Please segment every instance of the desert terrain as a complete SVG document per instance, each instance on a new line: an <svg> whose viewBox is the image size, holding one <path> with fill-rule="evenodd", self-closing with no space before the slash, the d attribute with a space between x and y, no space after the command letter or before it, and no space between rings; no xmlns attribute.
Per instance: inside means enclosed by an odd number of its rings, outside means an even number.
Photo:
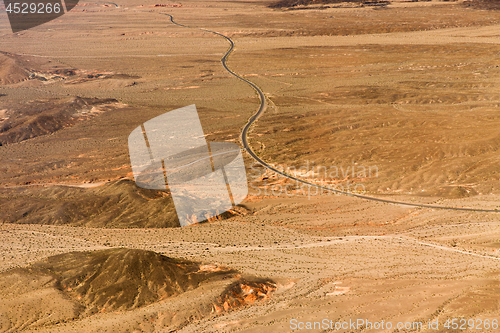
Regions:
<svg viewBox="0 0 500 333"><path fill-rule="evenodd" d="M115 2L81 2L65 15L37 27L13 34L4 7L0 7L0 332L484 332L497 332L500 319L500 111L500 13L496 1L326 1L288 0L140 2L126 0ZM265 165L244 151L249 193L243 203L210 220L180 228L170 191L142 189L136 186L130 164L127 137L138 125L171 110L195 103L207 142L234 142L244 148L241 132L262 105L258 91L265 97L262 111L247 133L249 148ZM220 61L227 54L226 67L259 89L232 75ZM349 194L377 199L367 200Z"/></svg>

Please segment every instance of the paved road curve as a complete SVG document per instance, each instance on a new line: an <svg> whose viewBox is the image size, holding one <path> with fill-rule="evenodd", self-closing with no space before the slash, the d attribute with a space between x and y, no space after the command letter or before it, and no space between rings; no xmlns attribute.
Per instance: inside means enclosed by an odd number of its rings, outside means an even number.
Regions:
<svg viewBox="0 0 500 333"><path fill-rule="evenodd" d="M222 66L231 74L240 80L250 85L257 93L260 99L260 105L258 110L248 121L244 127L241 134L241 140L244 148L255 160L268 169L287 178L306 185L334 193L358 198L367 200L413 207L461 211L482 212L500 212L500 210L494 209L480 209L460 207L439 206L439 205L420 204L377 198L349 192L340 191L336 189L308 182L308 181L293 176L274 168L257 156L248 143L248 132L250 128L263 113L266 105L265 100L265 96L261 89L254 83L242 77L230 69L227 65L228 58L234 48L234 43L229 37L217 32L200 28L200 30L206 31L215 34L224 38L229 42L230 46L228 50L221 59ZM179 26L187 28L192 28L175 22L172 15L164 13L160 13L169 16L172 23Z"/></svg>

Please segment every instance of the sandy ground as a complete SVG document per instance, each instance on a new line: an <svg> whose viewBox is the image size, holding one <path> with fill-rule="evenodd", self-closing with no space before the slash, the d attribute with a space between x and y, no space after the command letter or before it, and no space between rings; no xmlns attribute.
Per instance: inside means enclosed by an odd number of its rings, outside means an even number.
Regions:
<svg viewBox="0 0 500 333"><path fill-rule="evenodd" d="M301 167L309 160L323 166L378 166L377 178L350 176L346 179L364 184L367 193L399 200L459 207L498 208L498 153L498 60L500 13L466 8L455 2L397 3L384 9L362 8L337 8L289 11L271 10L261 1L205 1L179 2L181 7L151 7L155 2L138 3L129 0L118 2L119 7L84 2L59 20L13 35L4 20L0 21L1 51L50 59L87 75L93 73L127 74L108 79L63 80L46 84L31 80L0 86L0 103L72 96L114 98L127 105L47 136L1 147L1 180L3 187L40 183L83 185L131 176L125 136L140 123L173 108L196 103L208 141L238 141L241 128L257 108L259 99L253 90L224 71L219 60L229 46L225 40L207 32L172 25L161 12L171 13L179 23L218 31L232 37L237 46L227 65L262 88L268 98L268 108L248 137L251 144L264 160L280 165ZM208 314L179 324L178 332L337 332L395 332L398 323L411 325L402 331L439 332L477 331L444 328L447 319L474 320L474 325L500 319L500 225L498 213L462 212L415 208L364 201L353 198L325 194L279 193L286 182L253 168L251 159L246 156L251 194L244 203L249 215L182 228L118 229L4 223L0 225L0 271L21 267L55 254L120 247L151 250L169 256L228 266L246 274L275 279L279 286L270 299L225 314ZM29 323L24 330L51 332L168 332L172 329L165 313L188 310L198 293L218 294L223 286L209 286L165 302L126 312L104 313L68 322ZM330 324L361 320L392 322L392 328L379 329L359 326L336 330ZM313 325L311 330L299 330L299 323ZM429 321L439 323L439 329L429 328ZM329 327L313 327L326 319ZM479 331L499 331L483 326Z"/></svg>
<svg viewBox="0 0 500 333"><path fill-rule="evenodd" d="M487 215L466 213L444 214L439 211L417 209L377 204L362 204L350 198L298 197L288 198L260 199L249 205L255 212L254 216L173 229L99 229L72 227L3 224L1 232L2 256L2 270L25 265L51 255L68 252L120 247L152 250L166 255L232 267L244 273L273 278L281 284L271 299L245 309L194 321L184 327L183 332L208 332L231 331L262 332L292 332L290 320L296 319L301 322L328 320L338 321L364 319L372 321L411 322L437 320L444 324L448 318L498 319L498 308L500 244L497 239L500 227L496 214ZM54 329L68 331L84 331L90 329L104 329L111 322L128 318L134 313L161 313L161 308L150 306L140 311L93 316L80 322L56 325ZM311 332L329 331L318 329Z"/></svg>

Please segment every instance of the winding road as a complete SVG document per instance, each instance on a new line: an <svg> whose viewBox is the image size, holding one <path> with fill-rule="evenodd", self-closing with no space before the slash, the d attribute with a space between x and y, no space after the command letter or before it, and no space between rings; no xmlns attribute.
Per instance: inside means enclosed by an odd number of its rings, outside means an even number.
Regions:
<svg viewBox="0 0 500 333"><path fill-rule="evenodd" d="M257 156L255 152L251 148L248 142L248 133L250 128L264 112L266 105L266 99L264 93L257 85L237 74L227 66L227 61L229 56L234 49L235 44L229 37L217 32L201 28L196 28L222 37L228 41L230 45L228 50L220 60L223 68L238 79L248 84L256 91L259 96L260 101L260 105L256 113L251 117L243 128L241 135L241 141L245 149L250 156L266 168L282 176L300 183L337 194L344 195L377 202L393 204L419 208L424 208L459 211L482 212L489 212L500 213L499 209L486 209L459 207L442 206L429 204L421 204L378 198L350 192L341 191L336 189L312 183L300 178L288 174L275 168ZM187 28L193 28L188 26L175 22L172 15L165 13L159 13L170 17L170 21L176 25Z"/></svg>

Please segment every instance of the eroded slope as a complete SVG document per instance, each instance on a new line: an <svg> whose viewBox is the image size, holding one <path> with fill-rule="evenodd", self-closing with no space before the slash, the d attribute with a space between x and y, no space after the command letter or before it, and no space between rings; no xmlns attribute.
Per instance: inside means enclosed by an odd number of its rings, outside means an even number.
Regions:
<svg viewBox="0 0 500 333"><path fill-rule="evenodd" d="M190 316L204 317L213 313L219 313L254 303L255 301L268 298L276 288L275 283L270 280L249 277L242 279L237 271L216 265L205 265L187 260L170 258L151 251L118 248L91 252L74 252L53 256L25 268L16 268L0 274L0 294L3 299L0 309L0 332L16 332L28 329L40 328L78 319L82 320L98 313L115 313L137 309L159 302L174 298L174 303L182 299L182 294L190 291L191 298L201 285L208 286L221 294L218 298L213 294L200 292L197 298L184 300L191 304L191 309L176 320L174 326L182 326ZM148 314L148 318L159 314L154 309ZM164 326L170 326L173 322L167 321ZM134 317L138 314L134 312L130 317Z"/></svg>

